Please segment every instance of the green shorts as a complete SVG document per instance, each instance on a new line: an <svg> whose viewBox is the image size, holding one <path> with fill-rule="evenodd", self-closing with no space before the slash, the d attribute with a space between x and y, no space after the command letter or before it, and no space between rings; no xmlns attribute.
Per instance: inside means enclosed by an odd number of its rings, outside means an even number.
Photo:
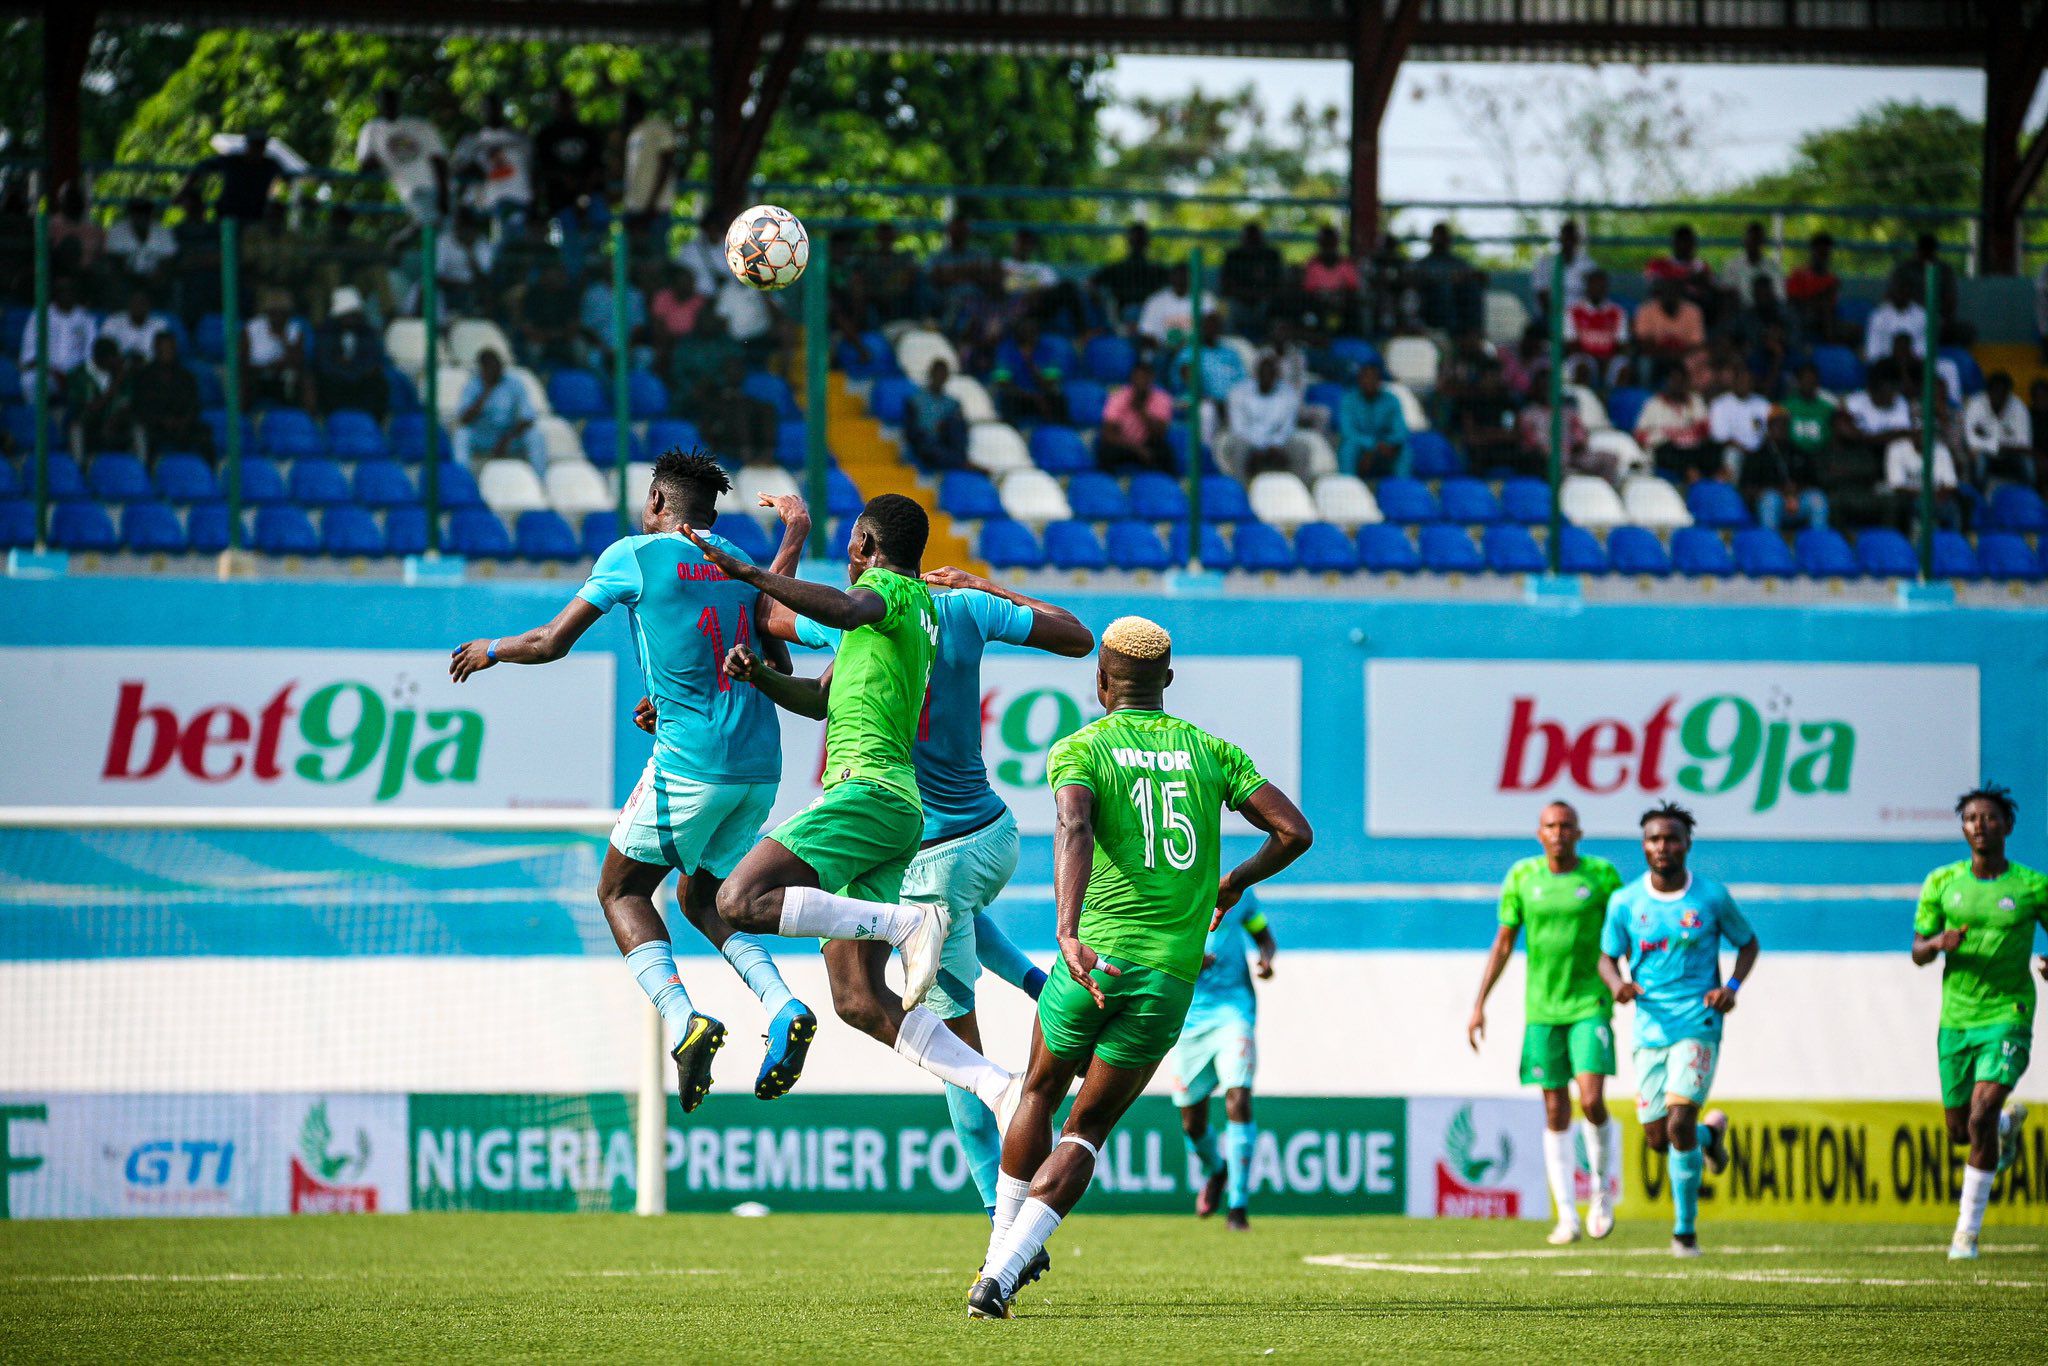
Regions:
<svg viewBox="0 0 2048 1366"><path fill-rule="evenodd" d="M1971 1029L1940 1029L1938 1033L1938 1054L1943 1107L1953 1109L1969 1106L1976 1082L1993 1082L2009 1088L2015 1086L2029 1065L2031 1038L2030 1029L2003 1024Z"/></svg>
<svg viewBox="0 0 2048 1366"><path fill-rule="evenodd" d="M864 900L892 903L900 901L905 871L918 850L923 830L922 812L918 805L867 779L850 779L836 784L776 828L769 836L807 864L818 876L822 889Z"/></svg>
<svg viewBox="0 0 2048 1366"><path fill-rule="evenodd" d="M1121 970L1117 977L1098 971L1092 975L1106 996L1106 1008L1097 1007L1091 995L1057 962L1038 1000L1038 1020L1046 1047L1056 1056L1073 1062L1091 1053L1113 1066L1135 1070L1150 1068L1164 1059L1175 1045L1193 997L1194 983L1113 956L1102 960Z"/></svg>
<svg viewBox="0 0 2048 1366"><path fill-rule="evenodd" d="M1599 1018L1564 1024L1527 1024L1520 1061L1521 1083L1549 1089L1565 1089L1572 1077L1582 1074L1615 1075L1615 1048L1609 1019Z"/></svg>
<svg viewBox="0 0 2048 1366"><path fill-rule="evenodd" d="M938 978L922 1004L943 1020L957 1018L974 1010L974 985L979 973L975 917L994 903L1015 872L1019 854L1019 832L1014 816L1006 810L996 819L977 830L918 851L905 874L901 890L905 899L941 901L952 911L951 927L941 953Z"/></svg>

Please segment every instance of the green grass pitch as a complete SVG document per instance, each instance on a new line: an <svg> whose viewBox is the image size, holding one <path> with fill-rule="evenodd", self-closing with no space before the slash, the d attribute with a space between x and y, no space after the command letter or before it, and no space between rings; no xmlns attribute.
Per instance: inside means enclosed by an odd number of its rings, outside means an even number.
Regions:
<svg viewBox="0 0 2048 1366"><path fill-rule="evenodd" d="M1976 1264L1944 1261L1945 1228L1704 1223L1702 1260L1670 1260L1662 1226L1625 1223L1608 1242L1549 1250L1540 1224L1271 1217L1234 1236L1218 1220L1085 1214L1056 1236L1054 1268L1008 1323L969 1322L963 1300L986 1230L975 1216L773 1215L764 1219L494 1214L0 1225L0 1359L432 1358L441 1361L607 1358L720 1362L1023 1360L1163 1362L1231 1358L1343 1359L1495 1354L1503 1360L1566 1359L2048 1359L2048 1237L2031 1229L1991 1230Z"/></svg>

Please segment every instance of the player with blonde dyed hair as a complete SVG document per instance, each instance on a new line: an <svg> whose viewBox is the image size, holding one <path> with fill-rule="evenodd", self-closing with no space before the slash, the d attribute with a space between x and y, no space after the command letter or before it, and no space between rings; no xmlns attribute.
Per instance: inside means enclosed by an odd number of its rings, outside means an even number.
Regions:
<svg viewBox="0 0 2048 1366"><path fill-rule="evenodd" d="M1125 616L1105 629L1098 654L1097 695L1107 715L1054 745L1047 770L1057 809L1054 880L1057 938L1065 972L1056 971L1041 992L1028 1069L998 1112L1008 1112L991 1242L967 1307L975 1318L1006 1318L1023 1273L1086 1190L1106 1138L1178 1039L1202 965L1207 935L1250 886L1281 871L1310 847L1312 830L1291 799L1265 780L1242 750L1163 710L1163 692L1172 680L1170 635L1148 619ZM1241 811L1268 838L1250 858L1219 878L1223 808ZM1082 1083L1057 1144L1052 1143L1051 1119L1078 1074Z"/></svg>

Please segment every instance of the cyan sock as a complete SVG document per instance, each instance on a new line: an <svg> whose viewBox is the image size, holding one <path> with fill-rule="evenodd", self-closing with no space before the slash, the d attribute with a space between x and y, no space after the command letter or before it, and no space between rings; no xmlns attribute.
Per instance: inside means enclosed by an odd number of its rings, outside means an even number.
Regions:
<svg viewBox="0 0 2048 1366"><path fill-rule="evenodd" d="M1194 1158L1205 1182L1219 1169L1222 1161L1214 1131L1205 1129L1199 1137L1185 1136L1188 1151Z"/></svg>
<svg viewBox="0 0 2048 1366"><path fill-rule="evenodd" d="M1704 1166L1704 1153L1696 1147L1688 1151L1671 1150L1668 1166L1674 1210L1674 1235L1695 1235L1699 1195Z"/></svg>
<svg viewBox="0 0 2048 1366"><path fill-rule="evenodd" d="M758 999L771 1019L786 1005L794 999L762 941L755 936L739 933L731 934L721 948L722 955Z"/></svg>
<svg viewBox="0 0 2048 1366"><path fill-rule="evenodd" d="M975 919L976 955L981 966L1000 979L1036 998L1047 977L1007 936L986 912L977 912Z"/></svg>
<svg viewBox="0 0 2048 1366"><path fill-rule="evenodd" d="M951 1084L945 1087L947 1104L954 1133L965 1157L983 1206L993 1213L996 1202L996 1186L1001 1154L1002 1141L993 1112L973 1093Z"/></svg>
<svg viewBox="0 0 2048 1366"><path fill-rule="evenodd" d="M1256 1125L1250 1122L1231 1121L1226 1125L1223 1143L1227 1174L1225 1203L1228 1209L1243 1209L1247 1204L1250 1179L1250 1168L1257 1131Z"/></svg>
<svg viewBox="0 0 2048 1366"><path fill-rule="evenodd" d="M643 943L626 954L626 960L641 988L653 1003L662 1017L669 1038L672 1042L683 1037L693 1007L690 998L682 985L669 941L657 940Z"/></svg>

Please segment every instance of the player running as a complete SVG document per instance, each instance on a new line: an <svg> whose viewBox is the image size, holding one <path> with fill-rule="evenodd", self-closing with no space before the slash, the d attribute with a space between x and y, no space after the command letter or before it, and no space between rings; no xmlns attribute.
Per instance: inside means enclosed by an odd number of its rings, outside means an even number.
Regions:
<svg viewBox="0 0 2048 1366"><path fill-rule="evenodd" d="M1035 999L1047 977L1009 940L986 912L1015 874L1020 839L1015 818L991 788L982 752L981 662L987 643L998 641L1072 658L1083 658L1094 648L1094 635L1067 610L950 566L923 574L926 585L943 590L933 596L940 632L913 761L924 816L923 841L904 875L903 896L911 901L939 900L950 908L952 920L926 1007L972 1047L981 1048L975 1008L975 982L983 965ZM985 1209L993 1215L1001 1137L990 1109L957 1085L945 1088L951 1121ZM837 648L837 634L772 602L761 631L817 649Z"/></svg>
<svg viewBox="0 0 2048 1366"><path fill-rule="evenodd" d="M1950 1142L1970 1148L1961 1186L1959 1216L1948 1254L1951 1260L1976 1259L1981 1226L1993 1181L2015 1161L2027 1108L2007 1099L2028 1066L2036 999L2028 965L2037 926L2048 927L2048 875L2006 858L2005 844L2015 825L2016 805L2006 788L1988 784L1964 794L1955 804L1971 857L1934 870L1925 880L1916 909L1911 957L1917 966L1944 958L1938 1046L1942 1099Z"/></svg>
<svg viewBox="0 0 2048 1366"><path fill-rule="evenodd" d="M1593 1187L1582 1232L1604 1239L1614 1227L1607 1189L1608 1161L1619 1150L1604 1099L1604 1081L1615 1073L1611 995L1599 972L1601 934L1611 896L1622 885L1619 873L1609 861L1577 852L1582 830L1574 807L1560 800L1542 809L1537 835L1544 852L1512 864L1501 889L1498 928L1468 1025L1468 1043L1477 1053L1486 1032L1485 1006L1525 923L1529 930L1525 1027L1520 1066L1521 1083L1540 1087L1545 1113L1544 1162L1558 1222L1546 1240L1553 1245L1568 1245L1582 1236L1573 1183L1575 1161L1571 1136L1571 1097L1567 1081L1575 1082L1584 1116L1582 1132Z"/></svg>
<svg viewBox="0 0 2048 1366"><path fill-rule="evenodd" d="M1686 869L1695 820L1686 808L1667 802L1643 814L1640 822L1648 873L1613 894L1601 940L1600 974L1618 1004L1636 1004L1633 1037L1638 1116L1648 1148L1667 1153L1675 1217L1671 1252L1681 1258L1699 1257L1696 1223L1703 1164L1718 1174L1727 1166L1726 1119L1717 1112L1700 1120L1717 1065L1724 1016L1735 1008L1738 992L1760 952L1754 932L1721 883ZM1725 985L1720 978L1719 948L1724 941L1738 950Z"/></svg>
<svg viewBox="0 0 2048 1366"><path fill-rule="evenodd" d="M1047 771L1057 810L1054 880L1058 939L1065 972L1054 974L1040 996L1029 1065L1005 1134L998 1200L988 1253L968 1299L970 1317L1007 1318L1021 1276L1089 1185L1103 1142L1177 1040L1200 970L1205 938L1250 887L1284 869L1311 846L1312 829L1291 800L1263 778L1242 750L1164 712L1162 693L1172 680L1169 633L1148 619L1125 616L1106 628L1098 654L1097 695L1108 714L1054 745ZM1268 837L1255 853L1219 880L1220 826L1224 807L1240 811ZM1078 1072L1083 1080L1056 1146L1052 1141L1051 1120Z"/></svg>
<svg viewBox="0 0 2048 1366"><path fill-rule="evenodd" d="M711 1063L727 1032L722 1023L695 1010L679 976L667 927L651 898L672 868L684 875L678 899L686 918L715 946L760 1000L772 1020L754 1094L764 1100L784 1095L799 1078L817 1022L813 1012L791 994L760 939L733 931L715 910L719 887L754 842L775 799L781 767L779 726L772 707L751 689L732 689L723 667L728 645L746 640L760 613L759 592L713 565L701 547L714 544L727 563L747 562L745 552L715 534L694 544L677 533L682 526L713 526L717 497L731 488L725 473L709 455L671 450L657 460L641 516L642 534L617 540L599 556L586 583L550 624L513 636L469 642L453 651L449 673L457 684L497 663L544 664L563 657L602 614L623 604L647 692L636 719L653 724L655 748L612 832L600 876L598 897L620 950L667 1026L683 1110L697 1109L712 1085ZM763 497L785 523L776 565L793 569L811 521L801 499Z"/></svg>
<svg viewBox="0 0 2048 1366"><path fill-rule="evenodd" d="M1270 980L1277 946L1268 921L1248 890L1210 932L1186 1018L1171 1055L1170 1070L1175 1079L1173 1102L1179 1108L1188 1149L1205 1178L1195 1206L1197 1217L1210 1217L1221 1204L1227 1229L1248 1230L1249 1173L1258 1131L1252 1117L1251 1091L1256 1065L1256 996L1246 954L1248 947L1257 947L1256 977ZM1218 1089L1223 1089L1226 1123L1221 1151L1209 1126L1209 1097Z"/></svg>
<svg viewBox="0 0 2048 1366"><path fill-rule="evenodd" d="M813 621L844 633L836 661L820 679L798 679L763 664L750 648L737 644L727 654L727 672L784 708L827 720L822 795L755 845L720 890L717 907L729 924L748 931L828 940L823 953L840 1017L995 1110L1012 1077L947 1028L921 1002L934 983L952 917L943 901L901 902L905 873L920 844L925 823L911 754L939 635L937 612L919 569L930 527L922 506L899 494L870 499L850 531L848 591L769 572L727 552L686 525L681 529L718 568ZM885 984L889 947L902 951L905 981L900 1005Z"/></svg>

